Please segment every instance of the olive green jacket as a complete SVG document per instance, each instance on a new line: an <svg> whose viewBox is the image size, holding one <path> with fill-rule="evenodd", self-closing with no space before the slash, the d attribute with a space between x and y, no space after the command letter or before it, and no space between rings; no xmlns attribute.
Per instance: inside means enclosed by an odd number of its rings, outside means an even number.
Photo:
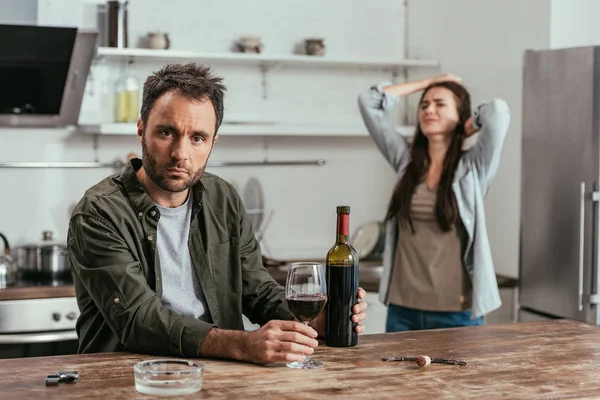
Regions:
<svg viewBox="0 0 600 400"><path fill-rule="evenodd" d="M272 319L293 319L285 302L284 289L274 281L262 264L261 252L240 198L231 185L215 175L206 172L194 187L194 202L188 243L196 274L205 296L212 323L203 322L191 316L181 315L162 305L161 300L162 287L160 266L156 244L157 226L161 213L138 181L135 171L141 167L141 160L135 158L121 173L107 178L88 190L73 211L68 231L68 251L80 313L76 326L80 353L119 351L129 351L149 354L197 357L199 347L209 331L215 326L225 329L243 330L242 313L254 323L263 324Z"/></svg>

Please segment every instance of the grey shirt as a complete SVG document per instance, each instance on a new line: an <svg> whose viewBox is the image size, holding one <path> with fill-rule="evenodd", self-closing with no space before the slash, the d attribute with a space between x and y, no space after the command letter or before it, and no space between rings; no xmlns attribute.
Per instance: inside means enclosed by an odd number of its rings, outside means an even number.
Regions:
<svg viewBox="0 0 600 400"><path fill-rule="evenodd" d="M162 301L163 305L183 315L188 315L207 322L211 322L210 316L207 311L206 301L195 271L188 245L188 240L192 213L193 197L191 190L190 194L184 204L176 208L167 208L157 205L161 215L157 230L157 249L161 267L161 275L163 284Z"/></svg>
<svg viewBox="0 0 600 400"><path fill-rule="evenodd" d="M466 245L462 258L473 287L471 314L472 318L477 318L499 308L501 304L486 225L484 202L484 196L498 169L502 147L510 124L510 112L507 103L499 98L483 103L474 110L473 120L476 128L480 129L477 135L477 143L462 156L457 167L452 186L457 202L459 214L468 236ZM401 179L410 160L409 146L405 139L397 133L388 113L397 104L398 98L382 91L383 86L392 85L389 81L373 87L359 95L359 108L368 131L380 151L396 172L396 179ZM390 280L399 236L397 223L391 220L386 223L386 240L383 261L383 270L379 291L379 299L386 304L389 303Z"/></svg>
<svg viewBox="0 0 600 400"><path fill-rule="evenodd" d="M440 227L435 212L437 197L437 187L430 188L424 180L416 189L411 202L411 216L414 232L406 221L398 221L399 238L389 293L389 303L415 309L431 311L463 311L470 308L471 284L463 263L462 256L466 243L466 231L460 220L447 232Z"/></svg>

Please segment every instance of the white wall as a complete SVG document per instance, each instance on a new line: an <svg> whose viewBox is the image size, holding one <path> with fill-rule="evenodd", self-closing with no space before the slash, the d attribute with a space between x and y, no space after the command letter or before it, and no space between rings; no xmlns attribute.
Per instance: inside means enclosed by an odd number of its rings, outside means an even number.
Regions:
<svg viewBox="0 0 600 400"><path fill-rule="evenodd" d="M471 93L473 106L484 100L496 97L504 98L510 106L512 117L510 129L504 145L500 167L486 198L486 214L494 261L497 273L518 277L518 261L520 205L522 79L522 55L525 50L549 47L550 17L550 2L546 0L515 0L493 1L467 0L409 0L408 12L409 30L407 39L410 57L436 58L441 61L442 70L459 75ZM412 74L411 78L424 77L422 73ZM413 104L410 114L415 116L416 110Z"/></svg>
<svg viewBox="0 0 600 400"><path fill-rule="evenodd" d="M323 257L335 238L335 205L344 203L352 206L352 229L367 220L382 218L393 183L393 174L368 137L360 138L302 138L220 137L211 160L298 160L324 158L326 166L217 168L210 170L243 188L249 177L257 177L263 185L267 210L274 210L274 216L266 232L266 243L273 257ZM403 4L393 0L380 0L349 6L342 0L324 2L313 0L279 2L274 0L243 2L232 0L193 1L187 0L165 3L158 0L130 3L130 41L135 44L138 38L158 28L170 34L172 49L213 52L229 51L233 41L243 34L261 34L265 43L264 53L289 55L297 42L308 36L325 36L328 56L362 59L401 59L403 55ZM224 77L229 89L226 96L226 116L263 116L279 121L313 123L324 122L361 123L356 103L357 93L376 82L390 79L389 72L339 70L333 69L281 68L268 72L268 99L262 99L259 68L214 64L215 70ZM7 195L0 196L0 230L16 245L39 240L43 229L52 229L59 240L65 240L69 210L87 188L114 171L109 169L59 170L0 169L0 184ZM129 151L141 152L134 134L124 137L101 137L95 153L92 136L61 130L43 130L1 129L0 161L91 161L97 156L100 161L122 160ZM77 25L88 28L95 26L97 0L39 0L38 22L45 25ZM80 123L102 122L111 119L111 107L103 104L99 95L103 88L112 89L119 66L113 62L95 64L87 88ZM160 68L161 63L140 63L136 65L141 83L150 71Z"/></svg>
<svg viewBox="0 0 600 400"><path fill-rule="evenodd" d="M21 0L17 1L13 0L0 0L0 24L36 24L37 18L37 0Z"/></svg>
<svg viewBox="0 0 600 400"><path fill-rule="evenodd" d="M550 48L559 48L595 45L600 44L600 29L598 26L598 17L600 14L600 2L593 0L551 0L551 17Z"/></svg>

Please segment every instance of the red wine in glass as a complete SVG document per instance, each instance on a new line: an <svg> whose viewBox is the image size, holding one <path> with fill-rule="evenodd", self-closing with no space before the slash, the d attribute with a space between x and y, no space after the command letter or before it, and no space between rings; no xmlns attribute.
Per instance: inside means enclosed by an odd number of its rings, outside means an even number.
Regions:
<svg viewBox="0 0 600 400"><path fill-rule="evenodd" d="M307 325L322 311L327 301L327 286L324 271L322 264L308 262L310 263L293 263L288 268L285 291L286 299L291 313L295 316L297 320ZM312 360L308 355L303 362L291 362L287 364L288 367L306 369L321 368L324 364L321 362Z"/></svg>
<svg viewBox="0 0 600 400"><path fill-rule="evenodd" d="M327 296L319 294L315 295L307 294L294 294L287 298L288 305L291 313L301 322L311 322L322 310L326 304Z"/></svg>

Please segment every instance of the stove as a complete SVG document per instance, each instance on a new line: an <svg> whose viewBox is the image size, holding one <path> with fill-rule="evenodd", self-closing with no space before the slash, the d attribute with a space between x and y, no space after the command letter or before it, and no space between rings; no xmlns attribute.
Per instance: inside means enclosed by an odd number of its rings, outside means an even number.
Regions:
<svg viewBox="0 0 600 400"><path fill-rule="evenodd" d="M17 284L4 289L0 289L0 358L8 358L53 355L70 354L76 353L78 343L75 326L79 313L74 287L69 281L37 282L21 280Z"/></svg>

